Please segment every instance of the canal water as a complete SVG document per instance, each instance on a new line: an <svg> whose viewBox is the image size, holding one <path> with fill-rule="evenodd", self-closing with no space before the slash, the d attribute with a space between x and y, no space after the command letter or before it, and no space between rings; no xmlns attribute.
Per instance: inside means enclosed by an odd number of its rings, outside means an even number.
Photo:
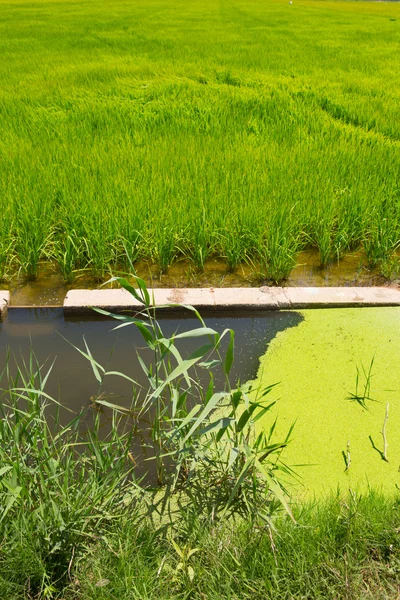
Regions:
<svg viewBox="0 0 400 600"><path fill-rule="evenodd" d="M149 385L139 362L138 353L147 364L152 362L153 353L147 348L139 331L135 326L113 330L121 322L110 319L104 319L94 315L90 318L66 318L61 308L10 308L6 320L0 324L0 373L8 365L10 373L15 377L17 366L24 371L28 367L32 356L42 368L43 377L54 363L44 391L68 409L59 409L57 404L51 402L46 412L49 417L55 416L66 425L74 415L84 410L80 425L83 434L93 426L93 417L100 414L101 433L105 437L110 430L112 419L112 410L96 404L95 400L99 398L115 405L131 408L133 399L138 394L137 407ZM296 312L271 311L246 316L242 314L225 316L214 314L205 318L206 325L219 332L231 327L235 332L235 358L231 373L231 382L234 386L239 379L243 382L255 378L259 365L259 359L277 333L302 321L302 317ZM135 426L135 433L131 449L137 464L135 471L137 476L145 477L145 482L152 485L156 482L154 461L145 461L153 455L149 429L148 415ZM165 337L199 327L199 321L188 314L159 319ZM86 351L85 341L95 360L108 371L119 371L139 383L135 386L125 378L114 375L106 376L101 386L97 381L90 363L78 350ZM206 337L181 340L178 348L183 356L187 356L208 341ZM206 389L209 382L209 373L200 368L191 373ZM214 370L216 389L223 390L224 379L218 370ZM3 374L0 383L1 390L8 390L7 376ZM228 335L221 346L222 352L227 348ZM129 425L123 418L124 428Z"/></svg>
<svg viewBox="0 0 400 600"><path fill-rule="evenodd" d="M114 403L130 407L133 392L131 384L125 379L113 375L106 377L100 389L88 360L80 354L77 348L85 351L85 340L94 358L108 371L119 371L145 386L146 380L137 357L137 352L146 360L151 360L151 356L140 333L135 326L126 327L115 331L118 321L100 318L94 314L88 318L65 317L62 309L52 308L10 308L6 319L0 326L0 373L8 361L13 373L17 365L27 361L32 350L44 374L55 359L46 389L47 393L75 412L87 406L92 398L102 394L114 397ZM235 329L235 361L230 375L233 385L239 378L242 382L256 377L259 364L259 357L264 354L268 345L278 332L298 324L303 319L298 313L290 311L266 311L249 315L238 314L226 316L214 314L205 318L206 324L221 333L226 328ZM195 317L181 315L160 319L160 324L166 337L198 327L199 323ZM178 347L183 355L187 355L206 342L201 337L194 340L182 340ZM222 385L222 376L216 372L216 385ZM5 387L6 381L1 381L1 387Z"/></svg>

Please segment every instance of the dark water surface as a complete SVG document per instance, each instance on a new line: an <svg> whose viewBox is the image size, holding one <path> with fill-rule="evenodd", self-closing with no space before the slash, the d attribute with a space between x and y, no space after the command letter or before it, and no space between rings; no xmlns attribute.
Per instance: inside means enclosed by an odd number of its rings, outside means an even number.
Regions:
<svg viewBox="0 0 400 600"><path fill-rule="evenodd" d="M145 377L136 357L137 350L147 361L152 359L137 328L133 326L111 331L119 322L112 320L104 320L94 316L90 318L65 318L62 309L52 308L31 308L27 309L11 308L5 321L0 324L0 370L5 366L7 354L11 353L11 365L16 361L20 363L23 356L27 361L31 347L40 364L50 365L55 358L55 363L46 388L47 393L60 400L63 404L76 411L90 404L90 398L101 393L115 395L115 402L129 407L132 397L132 385L118 376L107 376L100 390L89 362L71 344L84 350L84 337L95 359L108 370L117 370L146 385ZM248 316L239 315L219 316L213 315L205 318L207 325L220 332L227 328L235 329L235 359L231 374L232 383L239 379L245 381L255 377L259 364L259 359L276 333L299 323L303 318L297 313L292 311L266 311ZM199 326L199 322L194 318L182 315L159 319L166 337L176 332L183 332ZM207 342L203 337L195 340L182 340L178 347L184 355Z"/></svg>
<svg viewBox="0 0 400 600"><path fill-rule="evenodd" d="M116 331L111 331L120 322L110 319L102 319L95 315L91 318L65 318L61 308L10 308L6 320L0 324L0 372L9 360L11 374L16 374L16 364L28 364L33 351L45 374L55 358L56 359L45 389L46 393L53 397L70 410L61 409L57 417L66 425L73 415L86 408L80 422L82 434L93 425L93 416L100 415L101 436L106 436L110 429L112 421L112 411L95 403L97 397L120 406L131 408L134 395L138 388L124 378L113 375L107 376L100 387L95 377L90 363L74 346L85 351L84 338L95 360L108 371L119 371L137 381L145 388L139 396L138 405L147 388L147 380L137 358L137 351L147 364L151 362L153 354L145 345L142 336L135 326L125 327ZM231 372L231 383L235 384L238 379L245 381L255 377L259 366L259 357L264 354L268 344L278 332L298 324L303 319L298 313L290 311L269 311L249 316L237 315L205 317L206 324L221 333L226 328L235 329L235 360ZM157 481L155 461L149 460L153 455L148 416L136 424L131 449L136 461L135 474L141 477L146 485L155 485ZM199 320L182 315L159 319L165 337L198 327ZM197 338L193 340L181 340L178 347L182 355L186 355L207 342L207 338ZM209 381L209 373L199 368L194 375L206 388ZM214 371L216 389L223 390L224 381L220 372ZM120 425L125 431L133 425L123 417ZM56 405L52 403L47 414L56 416ZM0 387L5 389L9 386L4 375Z"/></svg>

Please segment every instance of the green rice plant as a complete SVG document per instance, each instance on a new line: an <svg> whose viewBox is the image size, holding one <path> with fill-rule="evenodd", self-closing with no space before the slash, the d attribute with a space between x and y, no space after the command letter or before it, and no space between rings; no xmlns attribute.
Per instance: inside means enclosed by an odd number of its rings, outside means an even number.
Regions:
<svg viewBox="0 0 400 600"><path fill-rule="evenodd" d="M231 74L231 73L228 69L227 71L217 72L216 75L216 79L218 83L220 83L233 86L238 87L241 85L240 79L237 77Z"/></svg>
<svg viewBox="0 0 400 600"><path fill-rule="evenodd" d="M21 270L28 279L36 279L38 272L39 261L46 255L53 233L50 208L47 203L37 204L31 199L27 199L23 205L18 205L16 209L15 223L16 233L15 249Z"/></svg>
<svg viewBox="0 0 400 600"><path fill-rule="evenodd" d="M133 265L139 260L141 255L142 237L140 230L140 225L134 219L128 219L125 224L125 228L117 239L117 256L116 260L117 264L121 264L127 271L133 270Z"/></svg>
<svg viewBox="0 0 400 600"><path fill-rule="evenodd" d="M105 277L110 273L111 265L116 266L116 262L113 259L116 254L114 245L111 239L107 239L102 236L98 237L97 233L92 236L88 231L88 235L83 240L85 251L85 256L87 256L87 267L96 281L100 282L104 281Z"/></svg>
<svg viewBox="0 0 400 600"><path fill-rule="evenodd" d="M396 254L394 254L385 259L381 259L378 263L378 268L380 272L387 280L391 281L399 279L400 273L400 257Z"/></svg>
<svg viewBox="0 0 400 600"><path fill-rule="evenodd" d="M223 257L226 259L229 270L233 272L240 264L245 262L251 252L254 242L255 233L250 230L244 220L239 217L233 217L224 224L219 231L218 238L218 246Z"/></svg>
<svg viewBox="0 0 400 600"><path fill-rule="evenodd" d="M177 23L175 0L165 9L161 0L152 0L151 11L143 0L133 7L127 0L116 0L111 23L105 5L80 2L72 13L64 0L48 12L48 0L39 0L38 17L16 4L1 4L5 16L0 28L7 59L0 66L0 138L1 142L0 189L1 215L9 209L11 228L3 249L11 257L18 255L21 268L30 278L36 275L38 262L58 251L67 280L76 268L91 269L100 280L111 269L126 268L123 240L133 262L136 256L156 261L163 273L182 251L201 270L209 252L225 260L232 271L245 259L256 263L268 244L280 252L270 278L279 280L290 267L280 268L279 263L290 263L282 237L267 243L264 233L271 230L270 216L280 209L292 224L294 246L319 248L323 265L364 244L371 265L391 256L398 240L399 103L396 25L398 6L366 4L355 16L352 3L316 4L308 0L296 9L300 18L294 22L287 6L239 0L220 12L210 1L184 5ZM81 256L75 267L67 258L75 245ZM59 46L59 22L65 25L64 46ZM132 23L132 30L124 28L127 20Z"/></svg>
<svg viewBox="0 0 400 600"><path fill-rule="evenodd" d="M14 249L14 240L12 239L3 238L0 244L0 282L6 279L9 268L12 264L14 257L15 257L13 249Z"/></svg>
<svg viewBox="0 0 400 600"><path fill-rule="evenodd" d="M152 232L153 239L152 240L152 258L155 264L159 266L160 270L160 274L165 274L173 262L179 250L180 242L180 237L177 231L175 223L169 218L167 222L161 217L159 221L159 225L154 232Z"/></svg>
<svg viewBox="0 0 400 600"><path fill-rule="evenodd" d="M263 280L271 280L276 283L280 283L287 278L295 265L297 256L300 246L299 236L290 218L284 211L280 210L273 214L268 221L268 230L261 239L258 245L258 251L259 271L256 270L257 277Z"/></svg>
<svg viewBox="0 0 400 600"><path fill-rule="evenodd" d="M110 231L110 224L103 220L101 216L98 214L93 216L92 219L84 224L84 234L82 240L85 249L84 254L86 258L86 264L95 279L99 281L103 281L107 273L109 273L112 266L116 267L118 252L116 243L117 239Z"/></svg>
<svg viewBox="0 0 400 600"><path fill-rule="evenodd" d="M14 248L15 244L14 236L12 235L13 227L12 219L9 208L5 207L0 224L0 282L6 278L8 270L15 256Z"/></svg>
<svg viewBox="0 0 400 600"><path fill-rule="evenodd" d="M204 271L205 264L208 258L214 253L215 249L211 241L212 237L208 223L208 219L203 208L203 214L193 219L189 226L182 252L184 255L189 257L193 262L195 266L200 272Z"/></svg>
<svg viewBox="0 0 400 600"><path fill-rule="evenodd" d="M196 226L190 239L188 246L188 251L184 254L188 254L192 260L195 266L200 272L204 272L204 267L207 260L213 253L213 249L209 242L209 236L203 228L198 228Z"/></svg>
<svg viewBox="0 0 400 600"><path fill-rule="evenodd" d="M138 230L132 230L128 232L126 237L121 237L117 242L117 248L120 247L117 251L118 258L117 259L117 264L121 264L126 270L132 270L134 265L139 259L141 255L141 246L142 236Z"/></svg>
<svg viewBox="0 0 400 600"><path fill-rule="evenodd" d="M66 283L72 283L75 278L77 269L78 269L84 255L84 246L83 241L73 229L70 234L65 234L63 238L56 241L53 251L54 256L60 268Z"/></svg>
<svg viewBox="0 0 400 600"><path fill-rule="evenodd" d="M398 220L397 215L388 215L384 212L373 210L369 222L367 231L363 240L363 244L369 264L371 268L375 267L380 263L384 264L392 256L394 251L399 247L400 241L398 226Z"/></svg>
<svg viewBox="0 0 400 600"><path fill-rule="evenodd" d="M329 207L323 206L316 216L315 226L313 240L319 251L320 257L320 263L323 268L331 262L333 255L333 239L336 226L336 221L334 209L334 205L332 203Z"/></svg>
<svg viewBox="0 0 400 600"><path fill-rule="evenodd" d="M307 215L307 233L306 237L308 245L312 247L316 247L319 251L320 259L320 266L324 268L331 263L334 258L338 259L341 251L345 248L348 241L346 238L345 221L342 221L339 227L339 218L346 218L347 210L342 210L341 202L342 198L340 193L332 193L329 189L325 190L321 188L312 200Z"/></svg>
<svg viewBox="0 0 400 600"><path fill-rule="evenodd" d="M341 190L337 190L335 194L336 212L336 227L333 227L332 252L333 257L338 260L348 252L356 250L360 247L362 239L362 232L365 208L362 202L355 202L349 188Z"/></svg>
<svg viewBox="0 0 400 600"><path fill-rule="evenodd" d="M222 254L226 259L228 268L232 273L246 258L246 253L243 241L244 241L243 237L239 233L239 232L232 227L232 230L228 225L226 232L220 236L220 245Z"/></svg>
<svg viewBox="0 0 400 600"><path fill-rule="evenodd" d="M115 262L128 272L134 268L133 266L141 257L143 253L143 247L146 225L143 209L131 204L127 198L123 196L120 201L117 212L113 214L113 218L116 230L114 236L116 239L116 255Z"/></svg>

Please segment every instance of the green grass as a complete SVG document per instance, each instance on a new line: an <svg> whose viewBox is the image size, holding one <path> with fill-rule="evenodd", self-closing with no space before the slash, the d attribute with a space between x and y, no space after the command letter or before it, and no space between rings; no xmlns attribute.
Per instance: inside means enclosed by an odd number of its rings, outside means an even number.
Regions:
<svg viewBox="0 0 400 600"><path fill-rule="evenodd" d="M99 536L98 541L89 540L84 554L74 560L68 577L62 581L48 580L47 595L40 591L35 595L35 584L47 569L45 553L38 549L33 531L16 527L8 531L2 546L0 566L0 597L9 600L42 600L47 597L69 600L112 600L119 598L126 600L180 600L185 597L194 600L257 600L318 599L347 600L352 599L385 600L398 598L400 583L400 548L398 530L400 523L399 498L384 496L371 492L365 496L333 497L322 502L295 506L297 525L284 518L275 521L274 550L268 532L255 529L245 522L213 524L188 519L185 529L171 537L161 536L148 519L136 519L133 513L113 520L105 536ZM181 558L171 539L186 556L192 550L197 550L186 562L185 567L192 567L193 582L185 569L177 569Z"/></svg>
<svg viewBox="0 0 400 600"><path fill-rule="evenodd" d="M255 531L245 523L227 524L220 526L205 526L200 523L190 522L186 531L175 539L179 546L198 550L189 561L194 573L193 583L186 580L184 574L176 571L179 558L171 543L166 540L155 544L149 528L133 526L123 521L112 538L112 552L100 547L94 548L78 570L78 595L82 600L122 598L129 600L191 598L197 600L279 600L312 598L317 599L394 599L398 597L400 580L399 565L400 549L397 530L399 522L399 505L397 500L371 493L365 497L333 498L319 504L304 504L295 508L298 525L284 519L277 521L274 540L275 554L271 546L271 540L266 531ZM95 586L101 580L110 582L102 588Z"/></svg>
<svg viewBox="0 0 400 600"><path fill-rule="evenodd" d="M364 247L370 265L380 267L388 276L399 271L395 254L400 236L399 196L400 136L398 39L400 24L400 7L393 3L287 1L225 0L115 0L112 4L99 0L18 2L1 0L0 35L0 212L0 276L18 267L28 277L35 278L40 258L56 259L67 281L72 281L77 269L88 269L100 279L112 268L129 269L129 259L145 258L155 262L163 273L179 256L188 256L199 270L210 255L224 257L231 269L248 260L262 279L281 280L291 269L301 248L318 247L323 265L353 249Z"/></svg>

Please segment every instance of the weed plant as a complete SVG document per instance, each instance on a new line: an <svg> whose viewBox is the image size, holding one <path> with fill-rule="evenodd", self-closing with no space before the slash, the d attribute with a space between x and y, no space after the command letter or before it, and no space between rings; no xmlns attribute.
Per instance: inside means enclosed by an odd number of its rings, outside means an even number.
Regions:
<svg viewBox="0 0 400 600"><path fill-rule="evenodd" d="M256 523L262 522L271 528L271 519L279 505L290 511L279 476L280 472L290 474L290 470L281 461L280 456L290 437L290 430L285 439L277 443L273 439L274 423L269 432L255 435L254 424L266 415L275 403L268 402L268 396L273 386L254 391L247 385L232 387L229 377L234 357L234 331L226 330L221 334L207 326L196 309L187 307L198 320L199 327L167 338L163 334L161 323L157 320L152 299L143 280L133 275L137 288L131 286L125 278L113 278L143 306L136 316L116 315L100 309L95 310L120 322L116 328L131 326L138 328L152 357L147 363L139 354L139 362L149 382L148 390L135 390L134 404L128 412L136 424L144 420L149 423L148 435L152 442L157 483L167 490L158 503L161 519L170 512L171 505L182 504L187 512L192 510L208 519L217 520L222 517L240 515ZM89 361L99 385L96 403L126 414L127 409L102 399L102 386L109 375L130 378L127 374L116 372L110 373L96 361L88 347L85 352L79 350ZM188 357L182 356L179 346L181 339L199 339L200 346ZM221 370L225 378L224 390L216 390L214 384L214 369ZM208 388L204 390L195 369L203 370L209 378ZM222 341L226 337L230 340L224 356L221 350ZM157 312L169 307L157 307Z"/></svg>
<svg viewBox="0 0 400 600"><path fill-rule="evenodd" d="M84 414L72 415L65 426L60 422L59 404L45 393L45 384L51 372L51 365L47 369L37 364L32 353L28 364L19 365L14 377L9 370L10 362L3 373L1 384L7 383L8 387L2 389L0 428L0 529L1 541L0 564L7 564L8 573L3 569L0 579L0 598L25 597L51 597L68 582L74 558L80 556L94 540L105 539L113 519L118 519L128 506L133 510L130 478L133 468L129 456L131 433L123 434L115 417L109 437L100 438L100 419L96 415L92 429L83 436L80 430Z"/></svg>
<svg viewBox="0 0 400 600"><path fill-rule="evenodd" d="M0 425L0 537L4 542L0 557L17 563L16 552L21 554L19 571L13 572L7 581L0 578L0 591L34 597L54 597L71 579L72 566L81 560L96 539L107 544L113 521L128 513L131 523L145 519L157 537L164 541L181 530L187 520L195 517L205 524L240 519L272 532L273 521L282 508L291 516L287 494L279 476L291 473L280 458L290 436L278 443L273 439L274 423L269 432L255 435L254 424L269 411L274 403L268 402L269 387L252 396L246 386L231 387L229 376L234 356L234 332L228 329L221 334L206 326L197 310L187 307L198 317L199 328L165 338L152 309L152 301L143 281L135 276L136 290L123 278L116 279L144 308L135 317L98 311L119 321L116 327L135 326L141 333L151 356L148 362L139 354L139 360L150 386L142 393L129 374L108 371L97 362L87 344L80 352L89 362L99 386L98 394L92 398L94 419L91 427L85 427L84 412L74 416L65 426L60 419L61 404L46 393L45 386L52 369L37 364L32 353L28 362L19 366L14 378L8 364L2 376L8 385L3 389ZM130 407L112 404L102 392L104 378L121 376L133 383L133 399ZM149 467L151 486L136 478L136 463L144 458L132 454L139 423L144 445L150 446L154 468ZM188 357L183 357L178 349L180 339L194 338L204 342ZM111 433L101 438L101 410L105 407L112 410ZM213 371L221 368L226 377L225 389L215 391ZM204 391L197 380L196 367L209 374L209 385ZM190 554L182 553L182 569L192 581ZM225 354L221 350L221 342L226 335L230 340ZM28 550L22 550L21 535ZM143 423L148 423L148 430L143 431Z"/></svg>
<svg viewBox="0 0 400 600"><path fill-rule="evenodd" d="M89 269L101 279L116 265L126 268L125 251L133 262L140 257L155 261L163 273L183 253L200 270L211 253L226 259L230 269L247 260L265 277L278 282L288 274L300 249L318 247L322 266L356 248L364 247L370 264L387 271L399 243L399 76L398 43L399 6L395 3L314 2L307 0L294 4L251 0L178 2L115 0L111 17L108 6L98 0L76 2L40 0L31 12L24 3L1 2L0 129L0 212L6 220L1 226L0 276L4 276L11 262L29 277L36 277L38 260L54 257L69 282L79 268Z"/></svg>

